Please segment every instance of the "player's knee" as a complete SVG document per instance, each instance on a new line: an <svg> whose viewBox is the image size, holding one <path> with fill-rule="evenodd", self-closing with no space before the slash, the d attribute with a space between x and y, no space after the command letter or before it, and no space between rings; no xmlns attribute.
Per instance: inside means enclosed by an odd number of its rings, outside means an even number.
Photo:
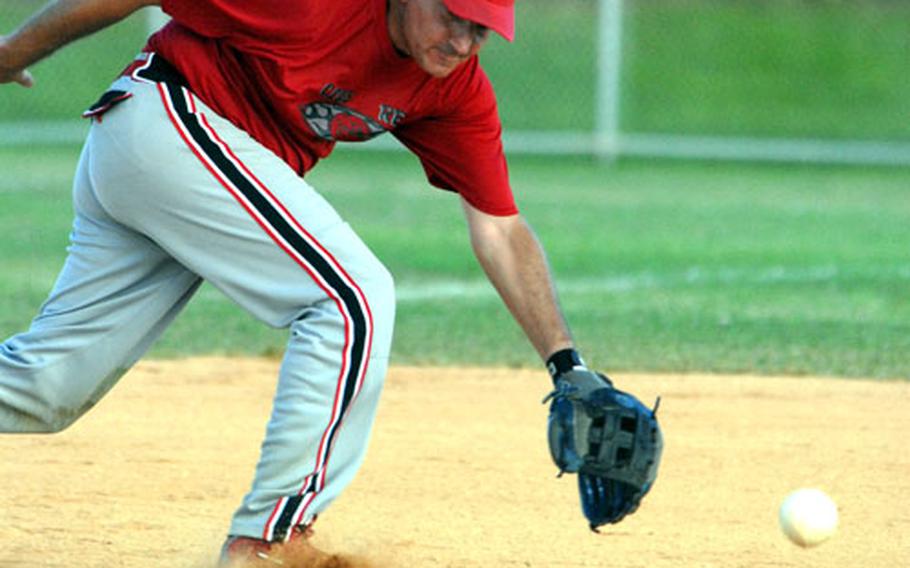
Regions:
<svg viewBox="0 0 910 568"><path fill-rule="evenodd" d="M36 384L31 392L24 396L19 393L10 393L5 397L0 391L0 425L4 431L31 434L52 434L64 431L74 423L91 407L92 403L79 397L74 397L63 388L45 388L40 384Z"/></svg>
<svg viewBox="0 0 910 568"><path fill-rule="evenodd" d="M14 342L7 342L0 351L0 429L11 432L41 434L52 434L64 431L97 402L123 372L118 371L95 382L93 371L88 369L75 369L58 350L48 349L39 333L17 336Z"/></svg>
<svg viewBox="0 0 910 568"><path fill-rule="evenodd" d="M76 420L79 416L76 414L63 412L61 413L54 413L42 420L41 425L41 429L34 432L35 433L56 434L68 429Z"/></svg>
<svg viewBox="0 0 910 568"><path fill-rule="evenodd" d="M10 433L33 434L54 434L62 432L74 423L81 413L59 408L54 409L47 407L27 410L5 406L2 410L2 421L4 431Z"/></svg>
<svg viewBox="0 0 910 568"><path fill-rule="evenodd" d="M87 404L75 404L65 397L46 396L42 398L41 405L33 414L33 424L35 433L55 434L64 431L77 421L91 405Z"/></svg>
<svg viewBox="0 0 910 568"><path fill-rule="evenodd" d="M361 281L361 288L366 298L370 311L375 331L383 336L391 335L395 314L395 285L393 277L389 271L383 264L376 260L368 277Z"/></svg>
<svg viewBox="0 0 910 568"><path fill-rule="evenodd" d="M385 266L377 262L378 266L375 270L369 286L371 303L378 306L381 310L391 310L394 314L395 304L395 284L393 276Z"/></svg>

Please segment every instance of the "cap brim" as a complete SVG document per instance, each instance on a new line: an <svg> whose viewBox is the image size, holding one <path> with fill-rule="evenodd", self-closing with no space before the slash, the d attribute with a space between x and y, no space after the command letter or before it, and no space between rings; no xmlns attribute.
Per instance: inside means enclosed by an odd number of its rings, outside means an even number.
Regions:
<svg viewBox="0 0 910 568"><path fill-rule="evenodd" d="M500 3L493 0L443 0L450 12L459 17L488 27L510 42L514 41L515 29L514 2Z"/></svg>

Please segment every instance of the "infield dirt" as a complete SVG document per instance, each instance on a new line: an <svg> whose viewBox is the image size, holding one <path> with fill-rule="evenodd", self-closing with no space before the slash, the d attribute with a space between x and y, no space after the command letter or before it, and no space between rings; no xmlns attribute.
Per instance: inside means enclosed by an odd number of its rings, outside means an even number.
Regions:
<svg viewBox="0 0 910 568"><path fill-rule="evenodd" d="M814 378L618 374L613 380L648 402L662 394L660 416L667 444L658 482L637 513L597 535L588 530L580 511L574 477L557 479L545 443L546 407L540 404L550 385L542 370L403 368L391 369L365 465L352 485L318 521L314 541L320 548L365 560L374 568L469 567L910 567L910 456L905 439L910 430L910 383ZM62 567L71 568L212 568L232 512L249 486L271 403L278 361L207 358L140 363L99 405L65 433L51 436L0 436L0 568ZM777 527L777 508L787 493L799 487L821 487L839 504L841 525L837 536L815 549L801 549L788 542Z"/></svg>

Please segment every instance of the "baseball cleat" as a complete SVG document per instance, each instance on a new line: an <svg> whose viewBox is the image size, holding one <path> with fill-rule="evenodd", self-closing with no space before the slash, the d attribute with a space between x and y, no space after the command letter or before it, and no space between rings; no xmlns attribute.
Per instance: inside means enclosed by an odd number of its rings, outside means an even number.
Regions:
<svg viewBox="0 0 910 568"><path fill-rule="evenodd" d="M238 536L232 536L227 539L222 548L218 568L237 568L264 565L285 566L284 561L277 557L272 550L273 547L277 548L277 544L258 539Z"/></svg>
<svg viewBox="0 0 910 568"><path fill-rule="evenodd" d="M311 526L295 528L290 538L285 542L270 542L260 539L242 536L229 536L223 545L218 568L271 568L277 566L284 566L290 568L306 568L326 565L324 561L334 557L317 549L307 540L314 534Z"/></svg>

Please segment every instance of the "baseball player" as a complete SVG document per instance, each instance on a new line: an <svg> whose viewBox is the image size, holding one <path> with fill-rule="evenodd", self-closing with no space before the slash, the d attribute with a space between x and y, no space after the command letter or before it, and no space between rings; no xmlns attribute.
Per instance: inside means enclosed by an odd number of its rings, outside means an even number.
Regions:
<svg viewBox="0 0 910 568"><path fill-rule="evenodd" d="M459 194L474 251L483 269L554 376L584 369L556 300L544 253L517 208L510 188L495 95L476 57L492 30L511 41L514 33L514 0L159 0L171 19L85 114L92 122L73 182L75 218L67 259L49 297L28 329L0 345L0 430L7 432L58 432L71 424L97 402L158 338L205 279L266 325L290 329L273 408L252 486L232 518L222 555L224 565L251 560L292 565L287 554L304 548L310 526L351 480L362 462L388 362L396 306L390 273L303 176L340 141L357 142L388 132L418 156L431 185ZM57 0L0 41L0 82L33 83L26 68L66 43L114 23L157 0Z"/></svg>

